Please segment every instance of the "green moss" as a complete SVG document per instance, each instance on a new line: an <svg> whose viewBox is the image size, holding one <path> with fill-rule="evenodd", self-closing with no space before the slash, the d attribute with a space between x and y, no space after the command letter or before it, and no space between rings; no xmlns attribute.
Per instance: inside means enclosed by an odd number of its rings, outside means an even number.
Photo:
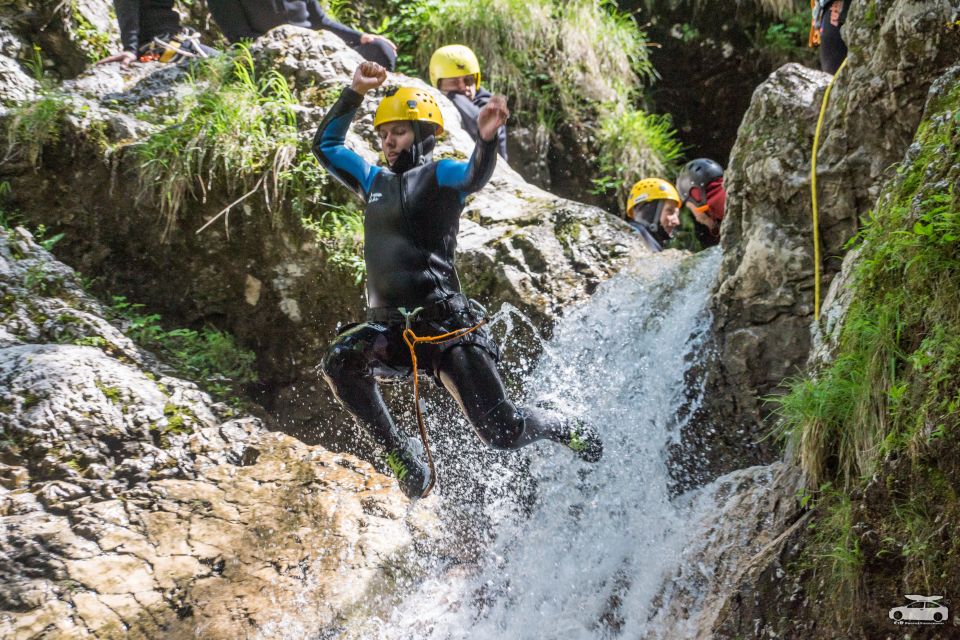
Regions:
<svg viewBox="0 0 960 640"><path fill-rule="evenodd" d="M110 55L111 43L110 35L98 29L91 23L86 18L80 10L76 0L71 0L70 7L70 15L76 26L76 35L84 45L84 52L90 62L95 62Z"/></svg>
<svg viewBox="0 0 960 640"><path fill-rule="evenodd" d="M24 159L31 166L35 168L40 166L45 147L58 142L62 135L62 128L66 115L72 112L72 104L58 91L50 90L44 92L38 100L19 104L13 108L7 127L8 155Z"/></svg>
<svg viewBox="0 0 960 640"><path fill-rule="evenodd" d="M168 402L163 409L165 418L163 422L150 425L150 431L157 445L163 448L171 447L170 436L185 435L193 433L193 425L196 421L196 418L189 409Z"/></svg>
<svg viewBox="0 0 960 640"><path fill-rule="evenodd" d="M960 85L955 85L928 106L928 114L916 133L915 146L866 219L855 243L861 252L851 274L851 303L843 319L834 360L813 374L792 380L790 392L780 400L780 426L818 495L815 511L819 528L808 555L809 563L825 578L824 587L838 599L855 593L860 582L880 583L897 592L953 592L960 589L960 543L949 529L960 517L956 488L960 480L960 298L960 219L960 166L954 162L960 153ZM863 544L871 546L865 554L859 551Z"/></svg>
<svg viewBox="0 0 960 640"><path fill-rule="evenodd" d="M100 390L107 399L114 404L120 406L123 404L122 397L123 395L121 390L117 387L108 386L98 379L94 381L96 388Z"/></svg>

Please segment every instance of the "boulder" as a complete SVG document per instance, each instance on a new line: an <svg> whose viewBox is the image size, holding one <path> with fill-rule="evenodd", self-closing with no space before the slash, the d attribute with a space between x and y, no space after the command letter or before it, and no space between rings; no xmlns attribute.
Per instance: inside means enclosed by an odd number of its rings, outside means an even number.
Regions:
<svg viewBox="0 0 960 640"><path fill-rule="evenodd" d="M162 366L105 319L105 310L82 289L75 274L22 232L0 232L0 267L3 309L0 324L0 573L0 636L14 638L238 637L247 629L270 629L295 623L322 635L347 611L368 599L409 546L437 533L430 499L411 512L392 479L380 475L367 463L267 431L260 420L214 402L191 383L164 375ZM279 611L276 602L297 602L300 606Z"/></svg>

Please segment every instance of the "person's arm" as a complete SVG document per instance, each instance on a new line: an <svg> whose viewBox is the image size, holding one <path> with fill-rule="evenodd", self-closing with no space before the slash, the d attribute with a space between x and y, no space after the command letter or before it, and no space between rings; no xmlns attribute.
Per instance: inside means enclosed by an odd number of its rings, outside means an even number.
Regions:
<svg viewBox="0 0 960 640"><path fill-rule="evenodd" d="M455 106L462 116L463 127L468 133L475 142L479 137L477 125L477 119L479 115L481 105L477 105L464 94L450 92L445 94Z"/></svg>
<svg viewBox="0 0 960 640"><path fill-rule="evenodd" d="M505 97L495 95L480 111L476 120L478 135L473 154L469 162L465 163L446 159L438 162L436 174L439 186L451 188L460 192L462 197L479 190L488 182L496 166L498 131L505 123L509 115Z"/></svg>
<svg viewBox="0 0 960 640"><path fill-rule="evenodd" d="M462 197L480 190L490 179L496 166L497 150L497 143L495 138L489 142L478 139L469 162L465 162L448 159L438 160L436 174L439 186L453 189L459 191Z"/></svg>
<svg viewBox="0 0 960 640"><path fill-rule="evenodd" d="M363 95L346 86L338 100L328 111L315 134L312 150L322 166L340 182L352 190L365 200L374 178L381 169L370 165L355 152L344 145L346 133L363 99Z"/></svg>
<svg viewBox="0 0 960 640"><path fill-rule="evenodd" d="M136 55L139 50L140 8L140 0L114 0L114 5L119 27L123 49Z"/></svg>
<svg viewBox="0 0 960 640"><path fill-rule="evenodd" d="M381 169L370 165L357 154L345 146L345 136L351 122L367 91L380 87L386 79L387 71L377 63L365 62L359 65L354 74L351 86L344 89L338 100L328 111L316 132L312 149L319 162L339 181L365 199L375 178Z"/></svg>
<svg viewBox="0 0 960 640"><path fill-rule="evenodd" d="M214 20L229 42L234 43L246 39L255 39L262 35L255 32L249 22L241 4L238 0L207 0L207 4Z"/></svg>
<svg viewBox="0 0 960 640"><path fill-rule="evenodd" d="M337 35L349 45L354 46L361 44L362 33L346 26L329 17L320 5L317 0L307 0L306 5L311 27L314 29L322 29L330 31Z"/></svg>

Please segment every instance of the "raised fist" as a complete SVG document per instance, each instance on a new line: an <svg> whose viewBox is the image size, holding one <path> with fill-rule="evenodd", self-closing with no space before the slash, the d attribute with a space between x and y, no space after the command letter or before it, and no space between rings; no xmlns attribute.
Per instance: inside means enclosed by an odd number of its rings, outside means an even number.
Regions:
<svg viewBox="0 0 960 640"><path fill-rule="evenodd" d="M499 128L506 124L509 114L506 98L501 95L495 95L489 101L480 111L477 118L478 131L480 136L484 141L489 142L493 140L497 135Z"/></svg>
<svg viewBox="0 0 960 640"><path fill-rule="evenodd" d="M351 86L353 90L362 95L368 91L380 87L387 78L387 73L385 68L376 63L367 61L358 66L354 74Z"/></svg>

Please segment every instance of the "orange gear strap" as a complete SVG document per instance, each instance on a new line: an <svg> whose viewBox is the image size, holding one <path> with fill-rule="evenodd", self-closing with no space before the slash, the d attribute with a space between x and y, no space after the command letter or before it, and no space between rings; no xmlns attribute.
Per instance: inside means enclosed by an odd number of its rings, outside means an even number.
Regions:
<svg viewBox="0 0 960 640"><path fill-rule="evenodd" d="M403 338L410 351L413 375L414 402L420 438L426 453L431 476L429 484L423 492L421 498L427 497L434 487L436 476L433 458L429 446L429 441L419 395L419 380L416 350L416 345L420 343L433 344L441 344L455 340L475 331L488 322L488 318L484 318L474 326L462 328L435 336L417 336L410 326L411 317L415 314L408 314L407 319L407 325L403 333Z"/></svg>

